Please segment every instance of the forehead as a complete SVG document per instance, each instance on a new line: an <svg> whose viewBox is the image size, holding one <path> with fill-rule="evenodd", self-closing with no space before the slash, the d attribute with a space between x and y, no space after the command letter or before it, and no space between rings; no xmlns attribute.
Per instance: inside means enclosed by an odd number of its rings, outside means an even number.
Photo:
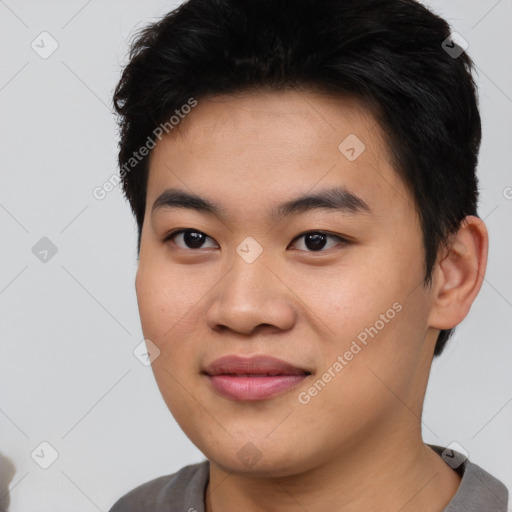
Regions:
<svg viewBox="0 0 512 512"><path fill-rule="evenodd" d="M392 166L390 153L378 123L368 108L357 99L330 95L311 91L250 91L234 95L221 95L198 100L198 105L182 119L176 129L159 142L151 154L147 201L149 208L164 189L178 186L203 197L213 197L248 207L256 202L262 205L269 202L273 196L290 197L319 188L341 185L360 196L368 203L374 203L378 210L397 198L410 204L412 200L401 179Z"/></svg>
<svg viewBox="0 0 512 512"><path fill-rule="evenodd" d="M211 96L200 99L197 105L189 115L184 116L174 131L169 134L168 140L175 138L178 143L186 138L186 144L190 147L204 143L203 138L222 137L229 133L231 143L236 141L231 132L240 130L239 137L246 136L243 144L249 147L262 142L267 145L272 141L276 145L283 144L283 153L286 149L286 143L306 148L305 143L305 136L313 142L329 134L335 138L342 136L346 130L352 130L367 138L370 133L372 138L379 139L381 134L376 121L367 104L353 97L344 97L312 90L267 90L255 91L251 90L232 94ZM384 141L374 140L380 145L385 146ZM319 137L311 137L315 131Z"/></svg>

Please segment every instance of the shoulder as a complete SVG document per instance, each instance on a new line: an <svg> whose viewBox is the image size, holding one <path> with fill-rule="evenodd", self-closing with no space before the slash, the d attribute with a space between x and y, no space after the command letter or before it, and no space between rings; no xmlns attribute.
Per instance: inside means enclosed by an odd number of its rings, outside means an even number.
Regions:
<svg viewBox="0 0 512 512"><path fill-rule="evenodd" d="M465 455L455 450L435 445L428 445L432 448L442 457L444 461L461 475L461 482L458 490L448 505L443 512L471 512L475 511L502 512L507 512L508 494L508 489L502 482L475 463L470 461Z"/></svg>
<svg viewBox="0 0 512 512"><path fill-rule="evenodd" d="M468 512L485 510L491 512L507 512L508 494L507 487L499 480L475 463L473 463L468 460L464 469L464 473L459 490L450 504L452 508L448 508L446 512L457 512L461 511Z"/></svg>
<svg viewBox="0 0 512 512"><path fill-rule="evenodd" d="M199 511L204 510L204 492L209 478L209 462L206 460L200 463L185 466L175 473L157 478L147 482L133 489L117 501L108 512L161 512L186 511L190 509Z"/></svg>

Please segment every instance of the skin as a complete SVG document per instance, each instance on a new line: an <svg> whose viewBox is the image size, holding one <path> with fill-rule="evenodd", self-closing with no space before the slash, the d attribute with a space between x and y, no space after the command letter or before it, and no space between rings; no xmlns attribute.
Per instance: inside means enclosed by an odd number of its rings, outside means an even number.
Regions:
<svg viewBox="0 0 512 512"><path fill-rule="evenodd" d="M210 461L210 478L206 495L206 511L316 511L325 510L442 511L459 487L461 477L422 441L421 414L438 329L452 328L465 317L484 279L488 234L482 221L470 216L440 251L431 287L424 287L424 247L412 196L390 163L389 152L374 118L358 101L312 91L263 91L202 99L176 131L163 138L152 151L136 287L143 332L161 351L151 366L163 398L181 428ZM207 364L226 354L274 356L313 372L297 387L263 401L233 401L216 393L200 370ZM371 210L355 213L322 209L293 214L277 222L267 214L272 207L301 195L340 185L365 201ZM402 309L305 405L298 400L299 393L306 391L349 349L353 340L397 303ZM151 208L162 192L170 187L196 194L224 207L220 216L183 208ZM264 250L254 262L248 263L235 252L245 237L253 237ZM350 134L356 134L367 148L352 162L337 147ZM188 247L182 235L163 241L167 234L182 227L207 235L201 248ZM329 237L320 252L310 248L303 233L322 231L349 239L349 244ZM252 465L237 455L243 447L259 459Z"/></svg>

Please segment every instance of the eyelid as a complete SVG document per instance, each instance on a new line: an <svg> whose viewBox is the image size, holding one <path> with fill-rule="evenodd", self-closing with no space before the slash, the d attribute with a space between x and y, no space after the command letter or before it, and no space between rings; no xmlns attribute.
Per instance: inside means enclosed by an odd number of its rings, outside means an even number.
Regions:
<svg viewBox="0 0 512 512"><path fill-rule="evenodd" d="M174 230L173 230L165 235L162 239L162 243L166 243L176 236L185 232L190 232L199 233L212 240L214 240L214 239L202 231L192 228L179 228ZM187 248L182 250L198 251L200 249L190 249ZM182 248L178 246L181 250Z"/></svg>
<svg viewBox="0 0 512 512"><path fill-rule="evenodd" d="M298 240L309 234L320 234L338 240L338 244L325 250L321 249L317 251L303 250L299 250L299 252L303 252L309 254L320 254L328 252L332 249L335 249L340 246L345 246L353 242L349 237L347 237L327 231L319 229L310 229L296 236L290 243L290 245L294 244ZM166 243L176 236L188 231L198 233L205 235L205 237L215 241L214 239L202 231L192 228L178 228L164 235L162 243ZM184 248L177 246L180 249L187 251L198 252L202 249L211 249L211 247L192 249L194 248Z"/></svg>
<svg viewBox="0 0 512 512"><path fill-rule="evenodd" d="M162 237L162 242L165 242L177 235L187 231L191 231L204 234L207 236L209 236L199 230L191 228L177 228L165 234L163 238Z"/></svg>
<svg viewBox="0 0 512 512"><path fill-rule="evenodd" d="M337 239L339 243L337 245L326 250L312 251L300 251L305 252L309 254L319 254L327 252L331 249L334 249L340 245L346 245L351 243L352 241L347 237L327 231L319 229L312 229L314 230L309 230L302 233L298 235L292 240L291 244L295 243L299 239L309 234L319 234L327 236L331 238Z"/></svg>

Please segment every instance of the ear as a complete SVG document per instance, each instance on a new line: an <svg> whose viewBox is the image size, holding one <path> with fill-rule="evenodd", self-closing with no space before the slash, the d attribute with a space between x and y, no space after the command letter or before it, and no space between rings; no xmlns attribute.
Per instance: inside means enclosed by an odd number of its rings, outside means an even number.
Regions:
<svg viewBox="0 0 512 512"><path fill-rule="evenodd" d="M448 238L446 245L440 252L433 274L432 297L433 303L429 318L429 326L438 329L451 329L460 323L467 315L474 300L482 285L487 264L488 244L488 233L484 222L476 216L467 216L463 221L459 230Z"/></svg>

